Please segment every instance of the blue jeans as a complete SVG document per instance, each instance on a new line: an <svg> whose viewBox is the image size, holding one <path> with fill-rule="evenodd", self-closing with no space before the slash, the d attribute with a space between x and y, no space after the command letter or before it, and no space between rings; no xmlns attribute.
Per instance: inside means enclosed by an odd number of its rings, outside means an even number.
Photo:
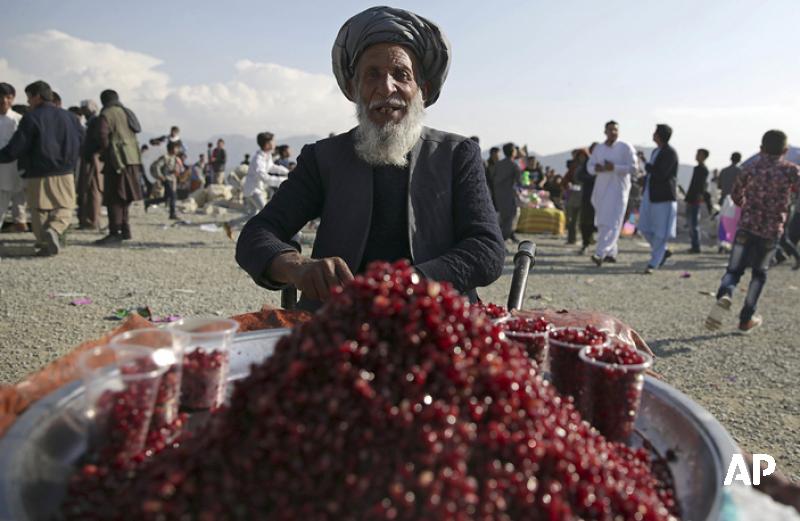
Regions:
<svg viewBox="0 0 800 521"><path fill-rule="evenodd" d="M700 251L700 230L699 221L701 204L687 203L687 214L689 222L691 242L691 249L695 251Z"/></svg>
<svg viewBox="0 0 800 521"><path fill-rule="evenodd" d="M725 295L731 297L736 286L747 267L751 268L751 279L742 309L740 313L740 322L745 322L751 319L756 310L757 303L766 281L770 261L776 249L776 240L759 237L745 230L738 230L733 243L726 272L721 281L717 294L717 300Z"/></svg>

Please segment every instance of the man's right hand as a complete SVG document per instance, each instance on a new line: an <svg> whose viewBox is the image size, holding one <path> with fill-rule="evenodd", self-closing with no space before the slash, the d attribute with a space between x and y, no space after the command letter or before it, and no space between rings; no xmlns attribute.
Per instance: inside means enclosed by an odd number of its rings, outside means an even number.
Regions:
<svg viewBox="0 0 800 521"><path fill-rule="evenodd" d="M292 284L307 297L314 300L325 300L329 298L331 287L340 286L353 279L353 275L344 260L339 257L332 257L320 259L311 259L305 258L295 252L287 252L276 257L271 264L269 270L269 278L277 282Z"/></svg>

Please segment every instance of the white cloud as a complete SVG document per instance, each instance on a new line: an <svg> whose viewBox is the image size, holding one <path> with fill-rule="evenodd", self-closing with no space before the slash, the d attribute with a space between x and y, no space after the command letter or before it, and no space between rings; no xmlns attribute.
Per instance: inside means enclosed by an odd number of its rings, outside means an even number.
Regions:
<svg viewBox="0 0 800 521"><path fill-rule="evenodd" d="M118 91L124 103L136 111L146 131L163 132L172 124L180 125L186 137L202 139L214 134L250 134L267 129L283 135L315 133L324 135L333 130L343 131L353 124L353 107L341 94L332 76L311 73L275 64L242 60L234 64L230 78L215 83L194 85L180 85L161 69L162 60L146 54L122 49L111 44L88 41L54 30L25 34L9 43L6 59L0 59L0 80L12 83L21 91L25 84L36 79L46 79L68 104L77 104L80 99L91 98L98 99L102 90L112 88Z"/></svg>
<svg viewBox="0 0 800 521"><path fill-rule="evenodd" d="M271 63L258 63L243 59L235 64L235 73L231 79L220 83L178 87L166 98L167 111L186 124L197 125L204 128L215 128L222 122L227 127L221 131L251 134L266 129L283 135L313 133L324 135L333 130L342 131L352 123L354 109L339 91L336 83L332 76L311 73Z"/></svg>

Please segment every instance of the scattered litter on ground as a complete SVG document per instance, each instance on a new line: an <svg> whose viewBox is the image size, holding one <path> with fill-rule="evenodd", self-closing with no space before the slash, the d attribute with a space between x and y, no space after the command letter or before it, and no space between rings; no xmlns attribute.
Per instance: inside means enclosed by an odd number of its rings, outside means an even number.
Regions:
<svg viewBox="0 0 800 521"><path fill-rule="evenodd" d="M63 292L59 293L51 293L48 295L50 299L53 299L59 297L83 297L84 295L83 293L73 292Z"/></svg>
<svg viewBox="0 0 800 521"><path fill-rule="evenodd" d="M680 278L689 278L691 277L691 273L687 272L683 272L682 274L681 272Z"/></svg>
<svg viewBox="0 0 800 521"><path fill-rule="evenodd" d="M149 319L153 316L149 306L138 306L140 307L128 308L119 308L113 311L111 316L107 317L107 319L112 320L122 320L132 313L137 313L144 318Z"/></svg>
<svg viewBox="0 0 800 521"><path fill-rule="evenodd" d="M714 297L716 294L712 291L699 291L699 294L706 296L709 296Z"/></svg>
<svg viewBox="0 0 800 521"><path fill-rule="evenodd" d="M75 299L70 302L70 305L77 306L92 304L93 303L92 299L91 299L87 297L82 297Z"/></svg>
<svg viewBox="0 0 800 521"><path fill-rule="evenodd" d="M196 290L189 289L185 289L179 288L180 289L175 289L171 291L174 293L192 294L196 293Z"/></svg>
<svg viewBox="0 0 800 521"><path fill-rule="evenodd" d="M594 279L593 278L589 278L585 280L586 285L587 284L591 284L590 285L594 283Z"/></svg>
<svg viewBox="0 0 800 521"><path fill-rule="evenodd" d="M214 224L203 224L199 227L201 231L210 232L217 232L221 231L221 229L218 225Z"/></svg>
<svg viewBox="0 0 800 521"><path fill-rule="evenodd" d="M169 323L181 320L182 317L179 315L167 315L165 316L157 316L151 317L151 322L156 323Z"/></svg>

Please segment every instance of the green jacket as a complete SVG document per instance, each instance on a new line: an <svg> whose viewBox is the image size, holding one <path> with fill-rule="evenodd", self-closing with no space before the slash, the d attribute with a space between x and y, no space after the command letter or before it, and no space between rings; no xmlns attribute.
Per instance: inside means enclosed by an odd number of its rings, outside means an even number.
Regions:
<svg viewBox="0 0 800 521"><path fill-rule="evenodd" d="M102 111L100 115L105 118L109 128L109 145L105 152L105 161L118 173L122 172L127 166L142 164L139 145L134 132L130 128L126 111L120 106L107 106Z"/></svg>

